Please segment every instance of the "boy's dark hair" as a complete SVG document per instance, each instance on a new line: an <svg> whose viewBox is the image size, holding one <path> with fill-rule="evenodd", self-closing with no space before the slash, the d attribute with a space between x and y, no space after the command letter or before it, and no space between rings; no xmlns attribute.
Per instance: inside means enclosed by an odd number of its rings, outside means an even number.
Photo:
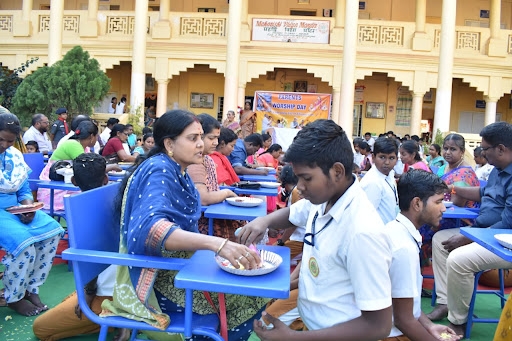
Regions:
<svg viewBox="0 0 512 341"><path fill-rule="evenodd" d="M373 135L369 132L367 132L363 135L366 136L368 135L371 136Z"/></svg>
<svg viewBox="0 0 512 341"><path fill-rule="evenodd" d="M112 117L108 119L106 123L108 127L109 126L112 126L118 123L119 123L119 119L115 118L112 118ZM115 98L114 96L113 98Z"/></svg>
<svg viewBox="0 0 512 341"><path fill-rule="evenodd" d="M484 127L480 133L480 136L484 139L493 147L501 144L510 149L512 149L512 125L506 122L495 122Z"/></svg>
<svg viewBox="0 0 512 341"><path fill-rule="evenodd" d="M71 130L76 130L80 123L84 121L89 121L91 120L88 116L80 114L80 115L75 116L71 122Z"/></svg>
<svg viewBox="0 0 512 341"><path fill-rule="evenodd" d="M331 168L336 162L340 162L345 168L345 176L348 178L352 177L352 168L354 156L350 143L344 131L341 127L331 120L320 119L310 123L298 132L293 142L285 154L285 161L288 162L307 166L312 168L316 166L322 169L324 174L328 175Z"/></svg>
<svg viewBox="0 0 512 341"><path fill-rule="evenodd" d="M197 115L197 118L201 124L203 130L203 134L207 134L211 133L214 129L220 129L221 125L220 125L219 121L212 116L208 114L204 113Z"/></svg>
<svg viewBox="0 0 512 341"><path fill-rule="evenodd" d="M411 138L411 140L413 140L417 142L419 142L420 139L418 135L412 135Z"/></svg>
<svg viewBox="0 0 512 341"><path fill-rule="evenodd" d="M290 184L295 185L298 183L298 179L296 175L294 173L291 165L284 165L280 173L281 188L282 187L283 187L283 189L286 184Z"/></svg>
<svg viewBox="0 0 512 341"><path fill-rule="evenodd" d="M375 155L378 153L388 154L393 153L398 156L398 147L397 143L395 139L383 138L378 138L375 142L374 146L373 147L373 154Z"/></svg>
<svg viewBox="0 0 512 341"><path fill-rule="evenodd" d="M371 151L371 148L368 143L364 141L360 141L358 145L361 151L362 150L367 151Z"/></svg>
<svg viewBox="0 0 512 341"><path fill-rule="evenodd" d="M73 160L73 173L74 179L78 187L83 191L94 189L102 186L105 178L106 170L106 162L104 158L98 154L94 153L82 153Z"/></svg>
<svg viewBox="0 0 512 341"><path fill-rule="evenodd" d="M410 204L413 198L418 197L425 205L431 196L444 193L448 191L448 187L443 180L435 174L422 170L411 170L402 174L397 185L399 200L399 206L402 211L406 211L410 209Z"/></svg>
<svg viewBox="0 0 512 341"><path fill-rule="evenodd" d="M263 142L261 134L258 133L254 133L249 135L244 139L245 142L250 143L254 146L260 148L263 146Z"/></svg>
<svg viewBox="0 0 512 341"><path fill-rule="evenodd" d="M154 131L149 127L144 127L142 130L142 135L145 135L149 133L151 133Z"/></svg>
<svg viewBox="0 0 512 341"><path fill-rule="evenodd" d="M223 141L225 145L233 141L238 139L238 138L235 132L234 132L230 129L229 128L221 127L220 131L220 135L218 140L219 146Z"/></svg>

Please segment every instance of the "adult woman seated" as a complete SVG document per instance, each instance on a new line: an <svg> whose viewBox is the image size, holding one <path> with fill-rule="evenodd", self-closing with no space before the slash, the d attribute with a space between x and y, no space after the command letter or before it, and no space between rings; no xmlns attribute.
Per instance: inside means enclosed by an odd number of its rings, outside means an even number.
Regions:
<svg viewBox="0 0 512 341"><path fill-rule="evenodd" d="M446 164L446 162L442 156L440 155L441 153L441 149L439 145L437 144L431 144L429 148L429 154L426 159L428 165L432 171L437 173L437 170L442 166Z"/></svg>
<svg viewBox="0 0 512 341"><path fill-rule="evenodd" d="M128 152L123 145L128 144L127 143L130 132L129 128L122 124L115 124L112 129L109 140L108 140L103 149L101 154L106 158L108 163L116 163L120 161L127 162L134 162L137 156L130 155L128 146Z"/></svg>
<svg viewBox="0 0 512 341"><path fill-rule="evenodd" d="M220 134L218 140L218 144L215 151L210 154L210 156L216 164L217 177L217 181L219 185L227 185L229 186L240 181L239 177L235 172L230 162L227 157L230 155L233 150L237 140L237 135L231 130L227 128L220 128Z"/></svg>
<svg viewBox="0 0 512 341"><path fill-rule="evenodd" d="M464 160L465 144L464 137L458 134L448 134L443 141L443 156L447 163L438 169L437 174L448 186L454 185L462 187L479 186L479 181L471 166ZM456 219L442 219L439 226L434 227L424 226L420 227L420 232L423 238L422 251L422 256L421 258L422 264L427 264L432 255L432 237L437 231L456 227ZM465 201L457 204L461 206L471 208L477 204L473 201ZM446 192L444 200L451 201L451 194ZM471 225L473 221L466 221L466 225Z"/></svg>
<svg viewBox="0 0 512 341"><path fill-rule="evenodd" d="M218 139L220 132L220 123L214 118L207 114L201 114L197 116L204 132L203 139L204 144L203 155L203 163L190 165L187 170L199 193L201 201L201 205L206 206L213 204L219 203L230 197L236 197L235 193L228 189L219 190L215 163L209 155L213 152L218 144ZM214 231L214 235L236 241L234 233L236 229L244 225L244 222L237 220L214 219L213 223ZM208 219L203 216L199 221L199 233L208 234Z"/></svg>
<svg viewBox="0 0 512 341"><path fill-rule="evenodd" d="M201 214L199 195L186 170L190 165L203 163L204 144L202 138L203 130L195 115L184 110L172 110L161 116L154 125L155 146L148 154L147 158L136 165L135 170L125 181L120 191L122 195L121 214L120 253L189 258L192 251L203 249L214 251L230 261L237 269L239 261L245 268L254 269L261 261L259 255L245 246L218 237L205 235L198 233L198 220ZM144 321L162 329L168 326L170 322L169 316L161 311L161 305L165 305L166 311L177 309L175 304L184 305L184 291L173 287L175 271L160 271L120 266L118 269L113 302L104 301L102 307L106 313ZM226 297L227 318L229 330L246 322L246 326L236 327L240 330L252 327L252 317L264 306L268 299L231 295ZM216 313L208 303L201 292L196 292L193 309L195 313L206 314ZM211 294L213 301L217 300L216 294Z"/></svg>
<svg viewBox="0 0 512 341"><path fill-rule="evenodd" d="M13 215L4 209L13 206L24 205L34 203L28 180L28 176L31 171L23 159L23 154L12 146L21 132L20 122L15 115L7 113L0 115L0 219L2 223L2 231L0 235L0 247L7 252L1 261L5 267L3 281L5 299L9 307L22 315L33 316L49 308L41 302L38 294L39 288L46 280L50 271L60 237L64 231L56 221L41 211Z"/></svg>
<svg viewBox="0 0 512 341"><path fill-rule="evenodd" d="M52 155L46 166L42 171L39 178L42 180L50 180L49 175L52 165L56 162L62 160L67 160L71 161L84 152L87 147L93 147L97 141L98 132L98 128L91 120L86 120L81 122L74 131L74 135L59 145ZM64 210L63 198L65 195L74 193L66 190L54 190L53 201L54 199L53 208L55 210ZM44 209L50 209L50 196L51 190L49 189L39 188L37 194L38 201L44 202Z"/></svg>
<svg viewBox="0 0 512 341"><path fill-rule="evenodd" d="M431 172L428 166L423 162L419 153L419 147L417 142L413 140L409 140L402 143L400 147L400 154L401 160L404 165L404 173L410 169L419 169Z"/></svg>

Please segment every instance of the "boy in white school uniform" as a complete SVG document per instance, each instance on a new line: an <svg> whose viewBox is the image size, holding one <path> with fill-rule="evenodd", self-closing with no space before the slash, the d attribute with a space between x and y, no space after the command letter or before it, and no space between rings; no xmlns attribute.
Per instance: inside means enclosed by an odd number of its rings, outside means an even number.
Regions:
<svg viewBox="0 0 512 341"><path fill-rule="evenodd" d="M291 164L298 179L297 188L305 199L299 201L288 208L281 209L267 216L258 218L244 227L239 235L241 242L249 244L262 238L267 227L276 228L306 226L303 254L299 279L298 307L301 318L309 331L293 331L280 321L267 314L263 316L274 326L270 330L259 321L254 322L255 331L261 340L339 340L378 340L388 336L391 326L391 286L389 272L391 261L390 242L384 230L384 224L362 190L358 182L352 174L353 155L349 140L341 127L329 120L315 120L300 131L285 155L285 160Z"/></svg>
<svg viewBox="0 0 512 341"><path fill-rule="evenodd" d="M396 186L396 182L394 177L395 173L393 169L396 164L398 157L398 147L396 140L382 137L377 139L374 144L373 155L373 160L374 164L362 179L360 183L368 198L377 211L382 220L385 224L395 219L398 212L398 198Z"/></svg>

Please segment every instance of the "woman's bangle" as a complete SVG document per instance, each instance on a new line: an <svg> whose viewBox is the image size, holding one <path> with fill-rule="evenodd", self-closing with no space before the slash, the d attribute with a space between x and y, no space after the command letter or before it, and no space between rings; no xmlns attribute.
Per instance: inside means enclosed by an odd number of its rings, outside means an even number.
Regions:
<svg viewBox="0 0 512 341"><path fill-rule="evenodd" d="M455 195L456 194L455 187L453 184L452 187L450 194Z"/></svg>
<svg viewBox="0 0 512 341"><path fill-rule="evenodd" d="M215 255L219 255L219 254L225 245L228 241L230 239L226 238L221 244L217 250L215 254Z"/></svg>

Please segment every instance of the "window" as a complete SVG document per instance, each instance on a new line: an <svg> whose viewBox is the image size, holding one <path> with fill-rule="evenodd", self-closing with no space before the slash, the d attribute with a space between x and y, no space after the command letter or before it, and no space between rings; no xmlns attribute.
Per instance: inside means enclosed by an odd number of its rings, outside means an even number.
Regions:
<svg viewBox="0 0 512 341"><path fill-rule="evenodd" d="M290 10L290 15L295 16L316 16L316 10L292 10L294 9Z"/></svg>
<svg viewBox="0 0 512 341"><path fill-rule="evenodd" d="M216 9L214 8L198 8L198 12L204 12L215 13L216 11Z"/></svg>
<svg viewBox="0 0 512 341"><path fill-rule="evenodd" d="M398 92L398 96L397 100L395 120L395 126L410 126L412 111L412 96L408 90L409 89L404 89L400 88Z"/></svg>
<svg viewBox="0 0 512 341"><path fill-rule="evenodd" d="M218 109L217 120L220 122L222 122L223 108L224 97L219 96L218 99Z"/></svg>

